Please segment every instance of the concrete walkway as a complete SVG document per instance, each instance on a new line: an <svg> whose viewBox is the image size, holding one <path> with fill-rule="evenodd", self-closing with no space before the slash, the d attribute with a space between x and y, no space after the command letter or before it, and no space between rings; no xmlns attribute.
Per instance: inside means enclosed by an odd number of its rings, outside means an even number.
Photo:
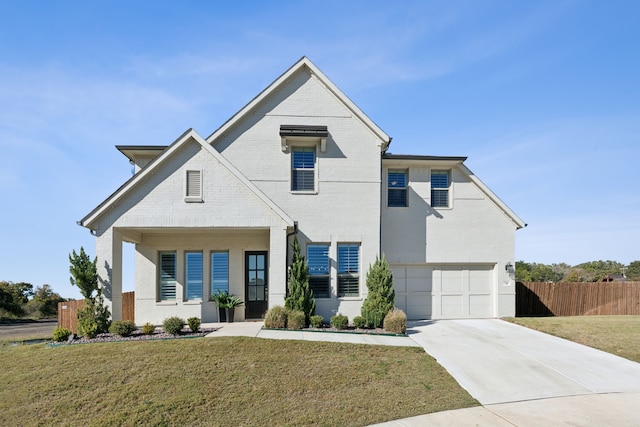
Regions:
<svg viewBox="0 0 640 427"><path fill-rule="evenodd" d="M214 323L202 326L218 328L207 337L224 336L244 336L274 339L293 339L382 345L421 346L440 363L483 406L436 413L380 424L387 427L398 426L553 426L560 425L583 426L640 426L640 364L597 350L496 319L409 322L408 329L409 337L399 337L315 332L262 330L263 322Z"/></svg>

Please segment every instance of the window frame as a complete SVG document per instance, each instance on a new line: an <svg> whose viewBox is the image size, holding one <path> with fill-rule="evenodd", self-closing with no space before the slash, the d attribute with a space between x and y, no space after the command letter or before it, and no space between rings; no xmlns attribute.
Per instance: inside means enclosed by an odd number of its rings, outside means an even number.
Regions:
<svg viewBox="0 0 640 427"><path fill-rule="evenodd" d="M360 297L361 257L361 243L357 243L353 242L349 243L345 242L337 243L337 290L337 296L340 298ZM357 259L356 266L357 270L353 271L351 268L351 261L349 260L345 271L343 271L341 252L341 248L355 248L357 249ZM346 286L350 289L353 285L352 281L355 281L357 285L357 292L348 292L344 290L344 283L347 282ZM348 256L351 257L350 253Z"/></svg>
<svg viewBox="0 0 640 427"><path fill-rule="evenodd" d="M203 171L200 169L186 169L185 174L184 200L184 201L188 203L196 203L203 202ZM198 185L197 191L192 193L190 185L190 176L197 173L198 179L197 181Z"/></svg>
<svg viewBox="0 0 640 427"><path fill-rule="evenodd" d="M409 176L407 169L392 169L387 169L387 207L396 208L408 207L408 198ZM391 204L391 196L392 192L398 192L403 193L403 204ZM392 186L391 177L393 175L400 175L400 174L404 175L404 186Z"/></svg>
<svg viewBox="0 0 640 427"><path fill-rule="evenodd" d="M209 288L210 290L210 294L212 295L219 290L223 290L229 293L229 263L230 259L228 250L215 250L210 252L210 284ZM215 265L213 256L217 254L226 254L226 289L218 287L214 287L214 278L216 273L214 270Z"/></svg>
<svg viewBox="0 0 640 427"><path fill-rule="evenodd" d="M430 173L430 180L431 192L430 196L431 207L436 208L451 208L451 171L443 169L432 169ZM434 175L447 175L447 187L438 187L434 186ZM438 193L442 193L446 194L447 202L446 204L441 204L439 198L435 196ZM438 202L435 200L438 199Z"/></svg>
<svg viewBox="0 0 640 427"><path fill-rule="evenodd" d="M158 251L157 278L157 297L156 301L160 302L171 301L177 301L177 251ZM164 268L163 257L169 255L173 256L173 290L171 291L171 285L169 281L168 292L163 289L166 285L163 281L163 273L166 269ZM173 293L173 297L163 297L166 293Z"/></svg>
<svg viewBox="0 0 640 427"><path fill-rule="evenodd" d="M202 251L192 250L194 251L189 250L184 252L184 301L203 301L204 267L204 257ZM191 272L190 267L189 255L199 255L199 270L195 273L199 273L199 277L191 278L189 277ZM190 288L195 285L189 282L195 282L196 287L194 296L192 296L193 290Z"/></svg>
<svg viewBox="0 0 640 427"><path fill-rule="evenodd" d="M309 268L309 286L313 292L314 298L321 299L326 299L331 298L331 260L330 255L331 245L328 243L314 243L316 242L307 244L306 250L307 254L307 264ZM321 248L321 250L326 250L326 272L316 273L312 270L316 267L311 265L312 256L315 257L316 255L310 253L310 250L315 248ZM316 290L325 288L325 292L319 292Z"/></svg>
<svg viewBox="0 0 640 427"><path fill-rule="evenodd" d="M290 190L292 194L318 194L318 155L317 144L313 143L314 144L296 144L291 146L290 153L291 151L290 160ZM294 174L299 171L311 171L313 176L313 189L298 189L294 188ZM313 168L294 168L295 156L295 151L308 152L313 152Z"/></svg>

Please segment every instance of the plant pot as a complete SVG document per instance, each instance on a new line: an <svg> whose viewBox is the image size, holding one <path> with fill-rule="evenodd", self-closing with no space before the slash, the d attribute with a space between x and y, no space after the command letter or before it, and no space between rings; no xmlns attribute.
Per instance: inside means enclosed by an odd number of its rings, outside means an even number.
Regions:
<svg viewBox="0 0 640 427"><path fill-rule="evenodd" d="M226 322L227 317L226 316L226 309L224 308L219 307L219 316L218 321L221 322Z"/></svg>
<svg viewBox="0 0 640 427"><path fill-rule="evenodd" d="M234 319L235 306L230 308L225 308L226 314L226 322L229 323L233 323Z"/></svg>

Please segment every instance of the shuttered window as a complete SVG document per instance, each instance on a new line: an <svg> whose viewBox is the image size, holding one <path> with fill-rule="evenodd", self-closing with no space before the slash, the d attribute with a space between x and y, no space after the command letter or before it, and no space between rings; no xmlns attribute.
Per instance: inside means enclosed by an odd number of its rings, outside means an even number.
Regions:
<svg viewBox="0 0 640 427"><path fill-rule="evenodd" d="M313 244L307 246L307 256L309 276L309 284L315 298L330 298L330 270L329 249L329 245L325 244Z"/></svg>
<svg viewBox="0 0 640 427"><path fill-rule="evenodd" d="M202 252L185 252L185 280L186 284L185 299L188 300L202 300L203 288L203 257Z"/></svg>
<svg viewBox="0 0 640 427"><path fill-rule="evenodd" d="M388 207L407 207L407 170L398 170L390 169L388 172Z"/></svg>
<svg viewBox="0 0 640 427"><path fill-rule="evenodd" d="M159 301L170 300L176 300L176 252L159 252Z"/></svg>
<svg viewBox="0 0 640 427"><path fill-rule="evenodd" d="M338 297L346 297L359 296L359 254L360 244L338 244L338 290L337 288Z"/></svg>
<svg viewBox="0 0 640 427"><path fill-rule="evenodd" d="M449 171L437 170L433 170L431 173L431 207L449 207L449 185L450 187Z"/></svg>
<svg viewBox="0 0 640 427"><path fill-rule="evenodd" d="M186 170L186 199L189 201L195 201L193 200L202 201L202 176L200 170Z"/></svg>
<svg viewBox="0 0 640 427"><path fill-rule="evenodd" d="M211 295L212 295L219 291L229 292L229 255L227 251L211 252Z"/></svg>
<svg viewBox="0 0 640 427"><path fill-rule="evenodd" d="M315 191L315 156L316 152L314 147L305 147L303 148L293 148L292 153L292 168L291 187L292 191Z"/></svg>

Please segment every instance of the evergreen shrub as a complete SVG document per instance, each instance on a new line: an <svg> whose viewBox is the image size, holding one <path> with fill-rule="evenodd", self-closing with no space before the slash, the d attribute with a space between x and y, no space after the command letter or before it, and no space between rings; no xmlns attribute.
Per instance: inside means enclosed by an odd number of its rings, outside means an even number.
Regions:
<svg viewBox="0 0 640 427"><path fill-rule="evenodd" d="M167 318L163 322L163 330L167 333L174 335L180 334L185 325L185 321L182 319L176 316Z"/></svg>
<svg viewBox="0 0 640 427"><path fill-rule="evenodd" d="M338 314L336 315L331 317L330 322L331 326L337 329L342 330L347 328L348 324L348 317L344 315Z"/></svg>

